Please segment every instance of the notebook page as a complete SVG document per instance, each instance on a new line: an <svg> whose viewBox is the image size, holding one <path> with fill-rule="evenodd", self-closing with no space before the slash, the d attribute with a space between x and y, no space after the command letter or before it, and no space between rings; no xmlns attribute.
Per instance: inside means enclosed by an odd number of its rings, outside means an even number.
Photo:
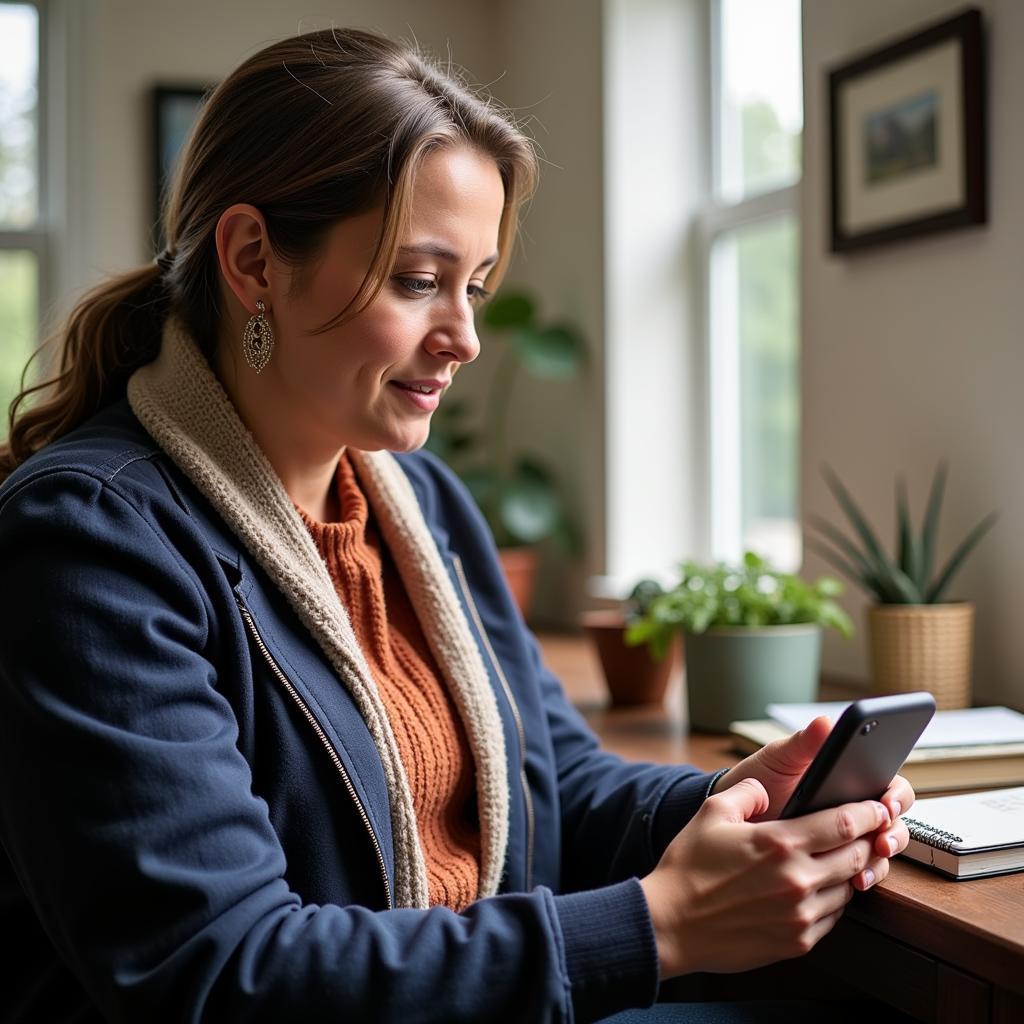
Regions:
<svg viewBox="0 0 1024 1024"><path fill-rule="evenodd" d="M937 711L917 743L915 748L967 746L990 744L1024 743L1024 714L1004 707L984 707L958 710ZM766 711L769 716L789 730L796 731L803 728L817 715L826 714L835 721L850 702L822 702L816 703L768 704Z"/></svg>
<svg viewBox="0 0 1024 1024"><path fill-rule="evenodd" d="M991 846L1008 846L1024 844L1024 786L1007 789L987 791L956 796L918 799L903 818L925 823L928 827L959 836L962 841L953 843L952 848L960 852Z"/></svg>

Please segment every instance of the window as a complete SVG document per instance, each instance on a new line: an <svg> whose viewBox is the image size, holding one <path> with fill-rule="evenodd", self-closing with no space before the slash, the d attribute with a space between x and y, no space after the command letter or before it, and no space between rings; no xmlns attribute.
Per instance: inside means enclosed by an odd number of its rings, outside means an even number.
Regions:
<svg viewBox="0 0 1024 1024"><path fill-rule="evenodd" d="M701 216L704 260L707 274L711 550L716 558L735 560L748 548L768 557L781 569L797 570L802 554L797 514L799 469L798 294L798 233L797 210L802 110L799 0L715 0L712 11L712 75L713 195Z"/></svg>
<svg viewBox="0 0 1024 1024"><path fill-rule="evenodd" d="M0 437L6 436L8 403L19 389L21 371L38 342L45 237L42 228L43 195L40 150L42 137L39 96L40 38L40 11L38 3L0 1Z"/></svg>

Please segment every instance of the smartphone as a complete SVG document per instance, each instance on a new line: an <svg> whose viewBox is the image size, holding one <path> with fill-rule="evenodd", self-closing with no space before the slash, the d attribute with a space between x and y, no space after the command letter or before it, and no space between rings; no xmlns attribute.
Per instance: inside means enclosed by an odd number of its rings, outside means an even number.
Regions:
<svg viewBox="0 0 1024 1024"><path fill-rule="evenodd" d="M915 692L858 700L845 709L780 814L780 818L791 818L846 803L878 799L883 795L934 714L936 702L929 692Z"/></svg>

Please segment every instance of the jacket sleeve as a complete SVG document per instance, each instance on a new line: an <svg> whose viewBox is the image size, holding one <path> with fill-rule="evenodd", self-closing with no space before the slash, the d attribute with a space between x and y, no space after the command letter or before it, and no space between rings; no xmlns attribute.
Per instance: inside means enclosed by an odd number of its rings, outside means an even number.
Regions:
<svg viewBox="0 0 1024 1024"><path fill-rule="evenodd" d="M358 906L308 905L287 884L285 858L263 801L252 793L249 766L236 747L237 721L219 686L211 601L166 526L112 483L84 473L43 474L6 491L0 509L0 837L20 882L53 945L108 1020L117 1021L269 1021L313 1019L479 1021L581 1021L653 1001L658 981L654 940L640 885L629 880L584 893L557 896L547 889L479 901L460 916L443 908L374 912Z"/></svg>
<svg viewBox="0 0 1024 1024"><path fill-rule="evenodd" d="M675 835L686 825L703 803L720 772L708 773L688 765L667 765L627 761L602 749L595 735L566 697L561 684L543 664L536 640L529 638L538 680L543 692L557 768L563 827L563 878L566 889L588 888L650 873Z"/></svg>

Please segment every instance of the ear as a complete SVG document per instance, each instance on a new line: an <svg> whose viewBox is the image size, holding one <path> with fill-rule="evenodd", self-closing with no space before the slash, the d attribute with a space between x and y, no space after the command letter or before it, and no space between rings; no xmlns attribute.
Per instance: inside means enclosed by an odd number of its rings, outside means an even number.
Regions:
<svg viewBox="0 0 1024 1024"><path fill-rule="evenodd" d="M256 313L256 299L262 299L269 310L273 308L274 261L264 218L257 208L249 204L235 204L222 213L216 226L215 239L220 271L228 287L248 314Z"/></svg>

